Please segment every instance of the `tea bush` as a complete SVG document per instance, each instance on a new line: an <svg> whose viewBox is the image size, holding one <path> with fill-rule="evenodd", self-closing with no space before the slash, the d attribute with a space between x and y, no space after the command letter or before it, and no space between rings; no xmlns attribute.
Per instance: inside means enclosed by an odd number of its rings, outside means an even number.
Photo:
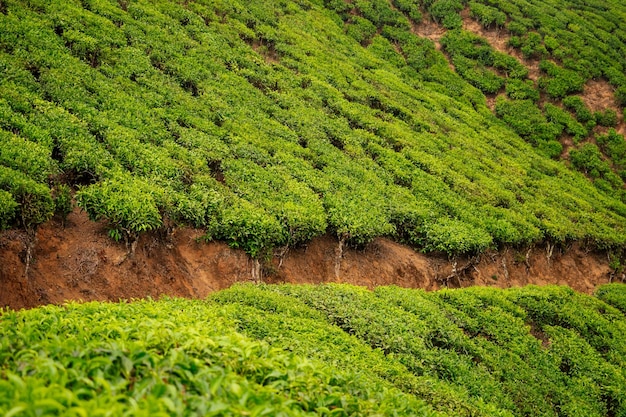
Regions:
<svg viewBox="0 0 626 417"><path fill-rule="evenodd" d="M613 173L605 172L592 181L557 160L563 152L559 139L565 134L583 142L597 124L615 124L610 111L593 115L576 94L588 79L605 77L617 91L625 83L620 4L612 4L610 13L595 4L584 7L570 1L561 6L526 2L480 1L334 1L171 2L131 2L106 0L60 3L9 0L0 9L0 167L0 227L35 227L56 213L68 213L68 192L91 218L107 221L113 237L133 240L141 233L176 224L204 228L207 238L222 239L258 258L280 246L301 244L328 232L347 244L365 245L377 236L390 236L425 251L443 251L452 256L502 245L534 244L548 238L576 237L608 248L623 244L626 211L615 172L623 171L617 141L597 141ZM533 59L542 59L542 78L535 87L523 62L494 49L487 41L462 29L461 13L466 6L482 25L512 34L511 45ZM446 57L431 40L417 36L413 29L425 17L448 28L440 41ZM505 96L496 98L496 117L488 107L485 94ZM542 91L554 102L537 106Z"/></svg>

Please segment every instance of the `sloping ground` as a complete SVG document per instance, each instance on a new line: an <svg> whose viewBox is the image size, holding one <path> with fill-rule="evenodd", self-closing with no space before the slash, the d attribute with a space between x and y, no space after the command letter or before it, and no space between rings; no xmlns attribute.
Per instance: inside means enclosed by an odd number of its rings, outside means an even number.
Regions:
<svg viewBox="0 0 626 417"><path fill-rule="evenodd" d="M622 200L623 182L607 165L591 166L600 153L580 157L580 171L597 172L604 182L595 182L550 157L560 155L559 132L584 128L569 113L553 106L550 113L559 120L550 122L533 103L522 100L496 102L497 119L486 106L485 96L474 84L486 90L501 89L504 80L462 53L490 52L486 46L448 30L447 51L456 43L455 66L472 84L450 69L448 60L429 40L411 33L411 21L417 21L417 2L391 7L388 1L330 2L316 1L190 2L156 1L121 2L106 0L41 3L10 0L0 9L0 66L7 75L0 80L0 228L23 228L32 233L52 216L70 212L72 198L95 220L104 220L112 239L134 241L145 232L161 233L179 225L204 229L206 237L242 249L258 261L279 248L308 244L313 238L331 235L346 244L363 245L384 236L426 251L445 252L451 256L517 246L587 242L621 251L626 245L626 206ZM516 76L511 82L517 96L538 93L526 83L524 67L508 55L499 65ZM604 146L620 159L619 136ZM563 70L550 67L558 76Z"/></svg>
<svg viewBox="0 0 626 417"><path fill-rule="evenodd" d="M27 246L25 234L15 231L0 233L0 306L9 306L15 309L51 303L60 304L67 300L116 300L165 295L202 298L215 291L226 288L237 282L251 282L255 276L255 262L242 251L229 248L225 243L198 241L203 233L190 229L178 229L172 236L146 235L138 243L134 256L127 258L128 251L124 244L110 241L103 224L91 222L84 213L76 209L69 217L65 226L51 221L39 229L33 251L33 260L26 275L25 255ZM570 248L547 248L540 246L523 249L511 249L498 253L486 253L474 258L461 257L452 260L444 256L425 255L387 239L378 238L363 249L346 248L339 255L337 239L331 236L317 237L304 247L289 250L264 264L262 281L270 283L313 283L340 282L371 287L388 285L435 290L440 288L479 285L502 287L520 286L528 284L565 284L581 292L592 293L598 285L623 278L619 276L613 277L607 254L586 250L578 245Z"/></svg>
<svg viewBox="0 0 626 417"><path fill-rule="evenodd" d="M480 36L488 41L495 50L513 56L528 69L528 79L537 82L542 73L539 67L540 60L536 58L525 58L519 49L513 48L509 43L511 36L504 28L485 27L470 16L469 9L465 8L461 13L463 21L463 29ZM622 108L616 103L615 94L615 89L605 78L589 79L584 85L583 90L580 95L587 107L594 113L609 109L615 111L618 117L616 131L622 135L626 133L626 125L624 121ZM416 32L421 36L428 36L428 33L437 33L436 39L437 43L445 32L445 29L429 20L417 25L423 29ZM489 96L488 101L494 102Z"/></svg>
<svg viewBox="0 0 626 417"><path fill-rule="evenodd" d="M174 299L108 303L70 304L16 312L0 312L0 415L143 415L358 416L489 417L498 416L593 417L622 416L626 411L626 309L626 287L614 284L600 288L596 297L579 294L565 287L528 288L504 290L481 288L428 292L381 286L373 292L347 285L295 286L238 286L218 293L206 301Z"/></svg>
<svg viewBox="0 0 626 417"><path fill-rule="evenodd" d="M513 56L525 66L529 71L527 77L535 82L540 78L539 60L531 58L527 59L523 55L518 49L514 48L509 45L510 35L505 29L496 27L486 28L470 16L470 11L466 8L460 13L463 23L462 27L463 29L476 34L487 40L494 49L500 52Z"/></svg>

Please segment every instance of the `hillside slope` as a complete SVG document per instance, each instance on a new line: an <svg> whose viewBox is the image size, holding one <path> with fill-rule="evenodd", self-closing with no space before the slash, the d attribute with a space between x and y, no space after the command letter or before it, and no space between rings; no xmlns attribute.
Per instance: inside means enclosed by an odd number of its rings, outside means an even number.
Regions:
<svg viewBox="0 0 626 417"><path fill-rule="evenodd" d="M21 312L3 311L0 315L0 412L12 415L206 415L297 416L301 415L476 416L622 416L626 414L626 347L623 336L626 331L626 287L617 284L601 287L596 297L581 295L563 287L529 288L504 291L480 288L427 292L381 286L373 292L350 286L238 286L215 294L207 301L172 299L111 304L92 303L45 307Z"/></svg>
<svg viewBox="0 0 626 417"><path fill-rule="evenodd" d="M106 220L111 238L127 242L131 254L140 233L157 229L167 233L181 224L206 229L206 240L222 240L260 260L274 249L293 247L330 232L340 244L363 245L378 236L387 236L421 250L453 254L478 252L507 245L560 244L578 240L620 254L626 242L626 208L618 161L624 138L614 131L589 138L591 124L581 125L586 107L575 95L592 76L618 83L624 67L616 57L602 74L569 68L591 58L575 55L574 45L550 38L547 24L524 17L522 4L505 16L511 36L520 26L537 28L537 35L510 40L530 58L542 60L543 80L529 80L523 63L494 52L489 45L458 27L468 9L475 20L496 7L458 1L329 1L169 2L91 0L60 2L1 0L0 9L0 227L23 227L34 240L36 228L56 213L61 219L71 211L74 198L93 220ZM589 179L559 159L561 135L576 135L589 141L577 153L568 152L572 167L587 172ZM416 35L420 19L429 19L448 29L441 41L445 56L431 40ZM623 49L623 20L614 20L610 35L595 34ZM622 115L597 113L593 123L616 126ZM616 16L625 13L620 2L600 5ZM567 26L579 36L593 32L593 26ZM484 94L499 94L493 114ZM555 59L555 42L571 46ZM593 56L613 60L612 51L604 49ZM566 81L581 81L572 88Z"/></svg>

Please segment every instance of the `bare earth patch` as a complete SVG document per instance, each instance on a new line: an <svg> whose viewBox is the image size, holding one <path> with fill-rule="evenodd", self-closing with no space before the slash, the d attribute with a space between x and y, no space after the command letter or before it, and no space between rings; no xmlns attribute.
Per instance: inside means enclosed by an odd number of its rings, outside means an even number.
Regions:
<svg viewBox="0 0 626 417"><path fill-rule="evenodd" d="M620 110L615 101L613 87L605 80L589 80L585 85L581 97L587 106L589 107L592 112L599 111L609 108L614 110L619 113Z"/></svg>
<svg viewBox="0 0 626 417"><path fill-rule="evenodd" d="M104 225L89 221L84 213L76 209L69 217L65 229L55 220L43 225L37 233L33 263L26 277L23 257L25 242L20 231L7 231L0 234L0 307L9 306L14 309L27 308L50 303L61 304L67 300L102 301L150 297L157 298L163 295L203 298L212 292L226 288L237 282L252 282L255 278L255 263L242 251L232 249L222 242L205 243L197 240L203 235L200 230L178 229L170 236L145 235L140 239L134 256L124 260L127 250L124 244L113 242L107 235ZM269 283L314 283L341 282L370 287L390 285L431 290L447 287L464 287L474 285L494 286L503 288L531 284L564 284L584 293L591 293L597 285L609 282L610 270L606 254L589 252L576 245L565 252L550 252L540 245L523 252L511 250L484 254L476 258L460 258L451 260L443 256L425 255L387 239L379 238L363 249L345 248L339 252L337 239L328 235L313 239L307 246L290 250L264 265L263 281Z"/></svg>
<svg viewBox="0 0 626 417"><path fill-rule="evenodd" d="M490 45L496 50L514 57L526 67L529 71L528 78L536 82L540 75L539 60L535 59L526 59L520 51L508 45L510 37L505 29L486 29L478 22L470 17L469 9L464 9L461 13L463 24L463 29L480 36L487 40Z"/></svg>
<svg viewBox="0 0 626 417"><path fill-rule="evenodd" d="M435 44L437 50L441 50L441 46L440 39L446 34L446 29L442 27L436 23L428 16L424 15L421 22L412 24L412 33L421 37L429 39Z"/></svg>
<svg viewBox="0 0 626 417"><path fill-rule="evenodd" d="M598 80L589 80L585 85L581 97L592 112L603 111L606 109L612 109L618 114L618 123L615 130L622 135L626 135L626 124L624 120L622 110L617 103L615 99L613 87L605 80L602 79ZM601 134L605 132L597 132Z"/></svg>

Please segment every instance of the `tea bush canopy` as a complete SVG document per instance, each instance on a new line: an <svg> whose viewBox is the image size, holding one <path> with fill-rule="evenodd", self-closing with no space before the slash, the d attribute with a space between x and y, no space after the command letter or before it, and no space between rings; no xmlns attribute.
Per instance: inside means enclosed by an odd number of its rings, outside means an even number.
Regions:
<svg viewBox="0 0 626 417"><path fill-rule="evenodd" d="M572 162L562 160L562 139L568 135L582 146L597 125L614 126L622 116L609 110L593 114L577 95L589 79L603 77L615 87L618 99L626 85L624 66L626 6L619 2L534 4L524 1L336 1L309 0L229 1L33 1L1 0L0 13L0 227L35 228L58 212L68 212L68 189L91 219L107 221L113 238L131 240L143 233L174 224L204 228L208 239L221 239L257 258L280 246L297 245L328 232L347 243L361 245L384 235L426 251L441 251L453 255L512 245L579 240L604 248L622 248L626 242L626 213L621 135L601 131L597 154L582 148ZM487 41L462 29L463 9L488 29L507 31L511 45L533 59L541 60L542 75L536 84L528 78L528 69L514 57L495 50ZM448 31L442 39L443 52L412 28L430 18ZM488 107L485 95L497 96L494 114Z"/></svg>
<svg viewBox="0 0 626 417"><path fill-rule="evenodd" d="M66 304L16 312L4 309L0 314L0 412L4 415L169 415L343 416L354 415L407 416L617 416L626 414L626 345L624 341L626 296L623 283L599 287L596 297L578 294L565 287L531 287L506 290L479 288L433 292L386 287L372 291L345 285L301 286L238 285L203 300L168 299L112 303Z"/></svg>

